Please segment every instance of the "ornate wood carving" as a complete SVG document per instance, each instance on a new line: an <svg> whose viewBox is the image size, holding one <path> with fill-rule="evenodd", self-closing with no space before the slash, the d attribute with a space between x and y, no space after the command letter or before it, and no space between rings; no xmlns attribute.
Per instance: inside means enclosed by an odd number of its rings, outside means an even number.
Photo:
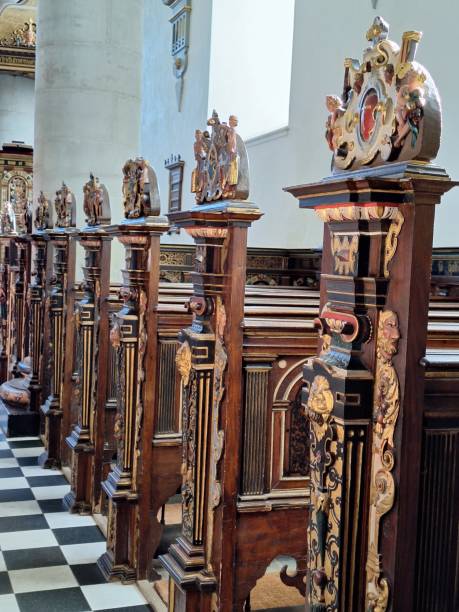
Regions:
<svg viewBox="0 0 459 612"><path fill-rule="evenodd" d="M111 221L110 214L110 207L108 193L104 185L100 183L99 178L94 176L91 172L89 181L83 186L83 192L84 196L83 205L84 212L86 216L86 222L88 226L108 225Z"/></svg>
<svg viewBox="0 0 459 612"><path fill-rule="evenodd" d="M397 315L391 311L381 311L379 318L378 331L376 340L377 346L377 355L373 417L373 438L370 495L369 533L368 542L366 606L367 610L378 610L382 612L388 608L389 586L387 579L381 575L379 544L380 518L391 510L395 496L395 482L391 473L395 465L394 440L394 433L400 409L399 384L397 374L391 359L397 352L400 335Z"/></svg>
<svg viewBox="0 0 459 612"><path fill-rule="evenodd" d="M192 174L192 190L196 195L197 204L223 199L247 199L249 191L247 154L244 143L235 130L238 124L237 119L233 114L229 118L228 123L221 122L217 113L213 111L212 117L206 122L211 129L211 134L206 131L196 130L195 135L194 153L197 165Z"/></svg>
<svg viewBox="0 0 459 612"><path fill-rule="evenodd" d="M70 345L72 320L68 312L69 308L73 309L73 293L69 288L73 288L75 271L75 242L73 238L76 232L74 225L76 216L74 195L63 182L61 189L57 190L54 204L56 215L56 228L47 231L53 251L53 273L48 287L50 328L50 339L49 362L51 370L50 383L50 394L41 408L45 418L46 436L47 443L45 452L39 457L39 464L52 468L60 466L62 459L62 451L63 433L70 415L70 380L72 369L73 341ZM68 339L70 346L66 347ZM61 424L64 418L65 424Z"/></svg>
<svg viewBox="0 0 459 612"><path fill-rule="evenodd" d="M134 160L130 159L125 164L123 168L123 198L124 214L127 219L133 219L143 217L148 217L154 215L158 215L160 211L160 202L156 174L147 161L142 158L137 158Z"/></svg>
<svg viewBox="0 0 459 612"><path fill-rule="evenodd" d="M321 312L316 322L323 341L318 356L308 361L304 369L304 401L311 426L310 463L312 506L308 527L309 606L312 612L414 609L414 553L417 530L416 504L419 480L424 372L419 362L424 354L427 324L429 255L432 240L433 206L453 185L444 170L411 161L433 159L439 145L440 117L437 92L428 72L413 61L418 33L405 33L401 50L387 39L387 25L378 17L367 35L372 45L364 54L363 64L346 60L344 101L330 98L327 137L334 154L335 175L321 182L286 189L299 199L301 208L313 208L325 223L332 240L325 242L321 284ZM341 175L337 172L351 167L359 170ZM365 168L395 161L383 168Z"/></svg>
<svg viewBox="0 0 459 612"><path fill-rule="evenodd" d="M158 363L157 312L156 307L159 277L159 238L168 228L167 219L158 216L160 205L155 173L145 160L139 159L127 161L123 168L123 187L125 222L107 229L109 235L117 235L125 250L126 267L123 271L123 283L120 291L121 307L112 317L110 340L116 353L117 367L117 407L114 429L116 444L116 463L101 486L109 499L109 517L110 534L108 549L99 559L98 564L107 577L131 581L149 576L153 542L150 536L151 479L147 467L151 461L154 424L157 419L158 392L157 381Z"/></svg>
<svg viewBox="0 0 459 612"><path fill-rule="evenodd" d="M333 166L339 170L384 164L396 160L401 161L414 160L429 161L436 157L440 142L441 118L438 92L427 70L414 60L417 46L422 36L420 32L409 31L403 34L401 47L388 39L389 25L380 17L376 17L366 36L371 46L365 50L362 61L346 58L343 94L341 98L337 96L327 96L326 104L329 114L327 125L326 138L333 155Z"/></svg>
<svg viewBox="0 0 459 612"><path fill-rule="evenodd" d="M224 201L220 203L199 206L192 210L171 214L171 221L184 228L193 238L196 244L193 279L193 295L188 303L193 316L193 324L180 332L181 344L176 359L184 388L183 412L182 515L182 534L160 560L174 579L175 600L182 598L185 609L232 609L235 592L225 578L233 572L232 543L236 534L228 535L225 525L235 529L240 450L240 439L237 427L241 420L242 388L242 334L241 327L245 278L245 252L248 226L261 216L258 208L246 201ZM244 175L246 164L245 150L234 131L235 123L232 117L230 126L221 125L215 112L209 122L214 133L207 143L198 137L195 149L198 166L193 174L193 189L199 203L248 193L248 177ZM220 549L224 531L229 550Z"/></svg>

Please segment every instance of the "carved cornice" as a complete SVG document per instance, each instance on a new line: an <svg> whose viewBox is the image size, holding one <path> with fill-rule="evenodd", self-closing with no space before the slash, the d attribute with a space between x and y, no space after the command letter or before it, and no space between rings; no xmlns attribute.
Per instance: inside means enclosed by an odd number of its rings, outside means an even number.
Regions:
<svg viewBox="0 0 459 612"><path fill-rule="evenodd" d="M33 76L35 72L36 26L36 0L27 0L19 4L8 4L0 10L0 72L6 72L26 76Z"/></svg>

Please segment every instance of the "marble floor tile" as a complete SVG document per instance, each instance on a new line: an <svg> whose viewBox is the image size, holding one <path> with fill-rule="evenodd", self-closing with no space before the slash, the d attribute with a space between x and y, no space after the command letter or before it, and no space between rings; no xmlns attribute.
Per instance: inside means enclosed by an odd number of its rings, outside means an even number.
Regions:
<svg viewBox="0 0 459 612"><path fill-rule="evenodd" d="M33 499L31 500L27 500L3 502L0 503L0 517L7 517L24 516L40 514L42 512L37 502Z"/></svg>
<svg viewBox="0 0 459 612"><path fill-rule="evenodd" d="M0 478L4 478L19 477L26 476L23 472L21 468L19 466L17 467L7 467L0 469Z"/></svg>
<svg viewBox="0 0 459 612"><path fill-rule="evenodd" d="M21 611L17 603L15 595L12 594L8 595L0 595L0 610L3 612L21 612ZM35 612L39 612L36 609Z"/></svg>
<svg viewBox="0 0 459 612"><path fill-rule="evenodd" d="M38 487L50 487L64 485L68 485L68 482L64 475L56 474L57 475L50 474L45 474L47 475L42 475L27 477L28 485L33 488Z"/></svg>
<svg viewBox="0 0 459 612"><path fill-rule="evenodd" d="M66 565L66 561L58 545L51 547L45 547L33 549L25 549L4 551L4 561L8 571L62 565Z"/></svg>
<svg viewBox="0 0 459 612"><path fill-rule="evenodd" d="M34 500L34 497L30 489L14 489L10 490L4 489L6 490L0 490L0 504L4 502L23 501L30 500Z"/></svg>
<svg viewBox="0 0 459 612"><path fill-rule="evenodd" d="M43 487L36 487L32 488L35 499L39 500L52 499L61 499L68 493L70 489L70 485L59 485L61 486Z"/></svg>
<svg viewBox="0 0 459 612"><path fill-rule="evenodd" d="M15 457L20 458L37 457L42 454L44 449L40 445L40 447L15 448L10 451ZM1 452L7 452L9 451L0 451Z"/></svg>
<svg viewBox="0 0 459 612"><path fill-rule="evenodd" d="M129 606L144 605L146 602L136 586L110 583L104 584L82 586L81 589L92 610L100 610L113 608L117 609L121 609Z"/></svg>
<svg viewBox="0 0 459 612"><path fill-rule="evenodd" d="M79 586L70 588L63 588L55 590L47 590L36 592L17 594L17 599L21 612L88 612L90 608Z"/></svg>
<svg viewBox="0 0 459 612"><path fill-rule="evenodd" d="M106 551L106 543L105 542L99 542L86 544L66 545L61 546L61 549L66 559L69 564L74 564L95 563L100 556Z"/></svg>
<svg viewBox="0 0 459 612"><path fill-rule="evenodd" d="M0 547L3 552L11 550L28 549L32 549L44 547L56 546L58 543L52 531L48 529L42 529L34 531L32 530L22 532L18 531L10 533L0 533Z"/></svg>
<svg viewBox="0 0 459 612"><path fill-rule="evenodd" d="M95 526L94 520L91 516L87 515L70 514L69 512L59 512L45 513L44 515L51 529L56 529L74 527L91 526Z"/></svg>
<svg viewBox="0 0 459 612"><path fill-rule="evenodd" d="M43 513L47 513L62 512L65 510L63 503L62 498L57 498L55 499L46 499L37 501Z"/></svg>
<svg viewBox="0 0 459 612"><path fill-rule="evenodd" d="M12 456L4 458L0 457L0 470L6 468L15 468L19 466L19 464L17 460Z"/></svg>
<svg viewBox="0 0 459 612"><path fill-rule="evenodd" d="M21 593L32 592L35 594L39 591L49 590L51 585L55 589L74 587L79 586L76 579L68 565L56 566L10 571L9 575L15 594Z"/></svg>
<svg viewBox="0 0 459 612"><path fill-rule="evenodd" d="M53 532L57 540L60 545L66 545L90 543L102 541L105 542L105 538L97 526L94 525L90 526L59 528L53 529Z"/></svg>
<svg viewBox="0 0 459 612"><path fill-rule="evenodd" d="M0 490L10 490L15 489L28 488L29 484L25 477L18 477L14 478L0 478Z"/></svg>

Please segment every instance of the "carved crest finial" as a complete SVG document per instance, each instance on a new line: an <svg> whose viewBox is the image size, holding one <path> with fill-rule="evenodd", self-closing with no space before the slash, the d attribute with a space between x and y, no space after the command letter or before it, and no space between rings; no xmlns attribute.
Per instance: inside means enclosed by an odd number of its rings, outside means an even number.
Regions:
<svg viewBox="0 0 459 612"><path fill-rule="evenodd" d="M349 58L345 60L344 88L342 97L327 95L326 104L329 114L326 124L326 140L333 153L333 170L353 170L361 167L376 166L391 162L399 162L415 160L427 162L434 159L439 149L441 126L441 115L439 95L432 79L424 67L415 61L416 48L421 38L421 33L413 31L403 33L401 48L388 38L389 25L378 15L365 35L372 45L364 51L362 62Z"/></svg>
<svg viewBox="0 0 459 612"><path fill-rule="evenodd" d="M84 196L83 205L84 212L86 216L86 222L88 226L104 225L108 225L111 221L110 206L108 192L104 185L100 183L99 178L94 176L95 175L90 171L90 177L88 182L83 187L83 192Z"/></svg>
<svg viewBox="0 0 459 612"><path fill-rule="evenodd" d="M123 198L124 214L127 219L133 219L142 217L155 216L160 215L160 204L159 193L156 174L147 160L140 157L135 159L130 159L123 165Z"/></svg>
<svg viewBox="0 0 459 612"><path fill-rule="evenodd" d="M44 231L50 227L50 220L49 201L46 197L43 191L41 191L37 199L37 206L35 211L34 224L35 229L40 231Z"/></svg>
<svg viewBox="0 0 459 612"><path fill-rule="evenodd" d="M192 175L192 184L191 191L196 194L196 200L199 204L222 199L247 199L249 195L249 183L247 154L245 146L236 130L238 123L236 115L229 115L228 123L220 121L218 114L215 109L206 124L211 128L211 134L207 131L196 130L195 134L194 153L196 165Z"/></svg>
<svg viewBox="0 0 459 612"><path fill-rule="evenodd" d="M56 219L55 226L59 228L64 228L75 227L76 220L75 201L74 194L63 181L61 188L56 191L56 195L54 203L56 214Z"/></svg>

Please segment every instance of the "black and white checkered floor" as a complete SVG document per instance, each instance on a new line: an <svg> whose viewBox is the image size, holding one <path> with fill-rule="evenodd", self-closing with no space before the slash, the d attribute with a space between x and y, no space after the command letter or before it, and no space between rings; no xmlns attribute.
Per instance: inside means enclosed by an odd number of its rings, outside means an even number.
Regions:
<svg viewBox="0 0 459 612"><path fill-rule="evenodd" d="M123 612L152 610L136 586L116 583L106 583L96 564L97 559L105 549L105 540L91 516L70 515L62 506L62 498L70 488L64 476L58 471L44 470L37 466L37 457L43 450L41 441L36 438L21 438L7 439L0 432L0 612L75 612L119 610Z"/></svg>

